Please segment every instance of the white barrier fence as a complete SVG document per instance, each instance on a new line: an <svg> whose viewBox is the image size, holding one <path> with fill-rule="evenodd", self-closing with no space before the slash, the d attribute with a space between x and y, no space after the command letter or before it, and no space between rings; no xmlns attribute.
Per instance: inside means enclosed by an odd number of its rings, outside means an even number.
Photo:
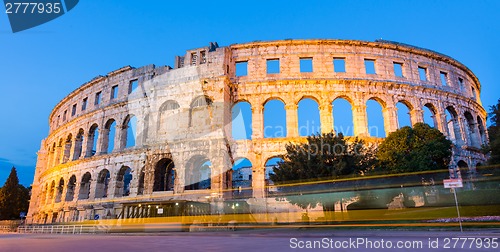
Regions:
<svg viewBox="0 0 500 252"><path fill-rule="evenodd" d="M108 226L91 225L93 226L81 225L28 225L26 226L19 226L17 230L19 234L20 233L32 233L55 234L81 234L88 233L86 234L104 233L108 231Z"/></svg>

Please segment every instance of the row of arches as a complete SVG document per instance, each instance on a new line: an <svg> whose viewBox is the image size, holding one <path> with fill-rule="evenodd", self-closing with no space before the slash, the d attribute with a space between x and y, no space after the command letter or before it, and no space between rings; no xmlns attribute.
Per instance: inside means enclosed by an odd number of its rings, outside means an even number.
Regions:
<svg viewBox="0 0 500 252"><path fill-rule="evenodd" d="M40 196L40 205L63 202L70 202L76 200L96 199L125 197L131 195L141 195L145 193L145 180L148 178L145 172L145 168L142 168L134 180L134 171L128 166L122 166L114 175L106 168L101 169L98 173L93 176L90 172L86 172L79 178L74 174L67 178L62 177L45 184L42 188ZM211 176L212 164L210 160L203 155L195 155L185 164L183 190L202 190L211 188ZM152 178L152 193L157 192L174 191L176 187L180 183L175 165L173 160L169 158L163 158L155 164ZM227 173L226 188L252 187L252 164L250 160L246 158L238 158L234 163L233 167ZM273 184L268 175L273 172L273 167L277 165L283 159L277 155L268 159L265 163L265 184ZM131 192L131 188L137 188L137 191Z"/></svg>
<svg viewBox="0 0 500 252"><path fill-rule="evenodd" d="M347 97L338 97L329 104L320 106L316 99L306 97L300 100L295 108L293 104L287 106L283 100L276 98L269 99L263 104L262 111L263 124L261 138L272 138L289 137L290 133L287 128L297 127L296 134L301 137L321 133L323 127L327 128L329 122L334 131L349 136L354 136L365 131L367 136L378 137L384 137L388 134L387 130L393 130L406 126L411 126L418 122L424 122L440 130L458 145L467 144L471 146L478 147L486 143L485 127L483 121L479 115L474 117L470 111L466 111L460 116L454 106L447 106L442 113L431 103L426 103L419 109L406 100L401 100L396 103L394 108L389 108L383 100L376 97L368 99L366 103L361 105L354 105L352 100ZM235 103L232 108L232 136L234 140L251 139L255 129L253 125L254 116L259 116L260 112L247 101L243 100ZM363 125L364 119L368 129L355 128L356 124ZM296 116L296 121L289 119Z"/></svg>
<svg viewBox="0 0 500 252"><path fill-rule="evenodd" d="M128 115L121 125L117 125L116 120L112 118L107 120L102 129L100 129L97 123L92 124L89 128L86 135L83 127L79 129L75 137L70 133L64 138L60 138L58 142L54 142L48 149L48 168L65 162L77 160L81 158L90 157L99 154L111 153L114 151L118 151L136 146L137 134L137 118L133 115Z"/></svg>
<svg viewBox="0 0 500 252"><path fill-rule="evenodd" d="M76 175L71 175L67 181L61 177L58 181L54 180L50 183L46 183L42 189L40 200L41 205L62 202L70 202L76 200L90 199L91 190L92 176L90 172L87 172L82 175L80 179L77 179ZM132 171L130 167L126 166L122 166L116 174L112 193L110 190L110 173L108 169L103 169L99 172L95 181L95 185L94 198L107 198L111 192L114 197L122 197L130 195L130 187L132 179ZM144 173L141 171L139 181L139 188L144 185Z"/></svg>
<svg viewBox="0 0 500 252"><path fill-rule="evenodd" d="M109 118L101 127L96 123L92 124L89 128L86 135L83 128L81 127L74 138L72 133L48 146L48 167L74 160L81 158L90 157L99 154L111 153L117 151L136 146L137 136L137 118L133 115L127 115L123 122L119 125L114 118ZM179 123L184 122L178 115L180 104L173 100L166 100L159 108L158 128L163 132L168 132L173 131L179 128ZM189 108L188 125L190 127L202 126L206 125L210 115L210 108L213 103L212 99L204 95L194 98ZM149 121L147 115L143 122L145 131L147 129Z"/></svg>

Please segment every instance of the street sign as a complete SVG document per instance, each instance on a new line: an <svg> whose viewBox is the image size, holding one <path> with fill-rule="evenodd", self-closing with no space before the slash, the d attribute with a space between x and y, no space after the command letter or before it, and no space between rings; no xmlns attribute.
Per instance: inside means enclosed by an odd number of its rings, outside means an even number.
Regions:
<svg viewBox="0 0 500 252"><path fill-rule="evenodd" d="M463 183L461 178L457 179L445 179L443 180L443 184L445 188L451 188L453 192L456 205L456 207L459 223L460 227L460 231L463 232L461 218L459 210L458 201L455 188L459 188L463 187Z"/></svg>
<svg viewBox="0 0 500 252"><path fill-rule="evenodd" d="M26 213L24 212L20 212L20 218L25 218L26 217Z"/></svg>
<svg viewBox="0 0 500 252"><path fill-rule="evenodd" d="M444 179L443 182L444 188L459 188L463 187L462 179Z"/></svg>
<svg viewBox="0 0 500 252"><path fill-rule="evenodd" d="M100 217L99 214L95 214L94 219L95 220L99 220Z"/></svg>

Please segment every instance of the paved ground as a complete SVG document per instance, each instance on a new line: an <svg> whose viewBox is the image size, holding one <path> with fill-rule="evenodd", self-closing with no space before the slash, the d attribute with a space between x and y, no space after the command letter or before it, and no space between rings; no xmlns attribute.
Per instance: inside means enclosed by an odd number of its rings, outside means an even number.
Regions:
<svg viewBox="0 0 500 252"><path fill-rule="evenodd" d="M224 232L184 233L133 234L65 235L19 234L0 234L0 251L66 251L73 252L84 251L88 252L113 251L169 251L234 251L238 252L253 251L290 251L305 250L309 246L320 250L341 251L470 251L500 251L500 230L492 230L470 231L464 233L445 231L428 231L344 230L299 230L295 229L265 230Z"/></svg>

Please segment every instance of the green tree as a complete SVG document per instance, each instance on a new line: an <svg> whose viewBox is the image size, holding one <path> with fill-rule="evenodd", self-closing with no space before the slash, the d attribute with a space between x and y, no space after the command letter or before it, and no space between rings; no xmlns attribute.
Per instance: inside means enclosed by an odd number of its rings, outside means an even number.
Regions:
<svg viewBox="0 0 500 252"><path fill-rule="evenodd" d="M345 193L332 193L332 188L336 186L334 182L328 182L328 180L336 179L348 176L362 175L373 168L375 163L375 156L373 151L365 146L363 141L356 138L348 140L344 138L342 134L336 135L332 133L309 136L306 143L294 144L288 144L286 147L286 153L283 158L284 161L279 163L273 170L274 174L270 174L270 178L276 185L291 184L296 184L293 186L281 186L280 190L283 196L291 203L305 209L321 204L325 213L325 217L330 219L334 209L334 203L340 199L337 197L348 197L352 196ZM299 182L310 182L313 181L324 181L304 185Z"/></svg>
<svg viewBox="0 0 500 252"><path fill-rule="evenodd" d="M452 142L447 139L440 131L424 123L418 123L411 127L407 126L399 129L394 132L390 133L384 141L380 145L377 152L377 157L380 163L382 169L391 173L397 173L412 172L434 170L447 169L452 156Z"/></svg>
<svg viewBox="0 0 500 252"><path fill-rule="evenodd" d="M18 219L20 212L26 212L28 208L29 202L29 190L20 184L17 176L17 172L15 167L11 168L11 172L4 185L0 190L0 219L9 220Z"/></svg>
<svg viewBox="0 0 500 252"><path fill-rule="evenodd" d="M496 105L490 106L490 111L489 115L491 124L488 128L489 145L485 147L486 152L490 154L490 157L488 161L489 164L492 165L500 164L500 98Z"/></svg>

